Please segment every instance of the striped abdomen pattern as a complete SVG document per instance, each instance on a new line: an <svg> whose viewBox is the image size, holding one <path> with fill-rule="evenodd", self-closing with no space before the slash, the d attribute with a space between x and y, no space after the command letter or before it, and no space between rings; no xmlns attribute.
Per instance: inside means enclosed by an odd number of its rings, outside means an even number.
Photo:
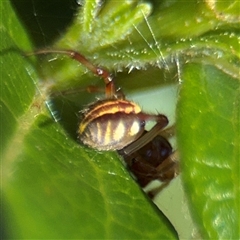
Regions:
<svg viewBox="0 0 240 240"><path fill-rule="evenodd" d="M141 120L138 115L141 111L140 107L136 104L132 102L127 100L115 99L108 99L106 100L98 101L87 108L83 113L83 117L78 129L79 139L85 144L93 148L100 150L116 150L121 149L129 144L135 140L142 135L145 126L145 122Z"/></svg>

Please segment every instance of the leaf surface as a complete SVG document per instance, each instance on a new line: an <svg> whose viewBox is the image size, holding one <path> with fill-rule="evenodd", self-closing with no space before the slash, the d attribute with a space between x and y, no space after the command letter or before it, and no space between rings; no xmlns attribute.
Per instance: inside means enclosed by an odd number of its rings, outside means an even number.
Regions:
<svg viewBox="0 0 240 240"><path fill-rule="evenodd" d="M2 5L6 11L4 15L1 29L3 38L1 49L2 74L1 83L1 126L2 182L1 186L3 195L2 203L4 211L0 219L4 219L2 229L5 238L90 238L111 239L115 238L128 239L143 238L147 239L166 238L176 238L175 232L168 221L146 197L125 168L116 153L100 153L86 148L77 144L75 131L70 133L64 128L76 129L77 125L75 112L68 116L71 122L64 123L64 117L61 123L55 123L44 106L46 98L44 90L36 79L36 71L32 66L30 59L23 57L19 49L31 49L31 44L26 33L8 2L4 1ZM17 42L15 41L18 33L20 34ZM13 35L14 29L18 29ZM40 88L40 92L35 89Z"/></svg>
<svg viewBox="0 0 240 240"><path fill-rule="evenodd" d="M42 28L41 16L49 16L47 6L51 6L52 1L43 6L47 15L40 15L35 8L39 3L34 1L32 13L37 26L23 28L21 14L18 17L8 1L2 1L1 36L0 48L1 70L0 103L2 184L3 204L2 230L7 238L72 238L171 239L176 238L176 232L168 221L139 188L120 160L116 153L100 153L78 144L76 133L78 122L78 111L96 98L83 91L76 96L59 96L49 101L49 90L54 92L92 85L102 86L102 80L86 71L85 67L67 57L54 54L47 56L40 62L22 56L22 52L33 50L32 43L33 35L38 27L41 37L48 39L53 31L58 32L48 17L43 17L47 31ZM51 47L73 49L81 52L93 63L109 69L116 78L117 85L123 88L126 95L139 89L160 88L173 83L180 84L177 108L177 139L181 160L182 177L193 218L204 239L239 238L238 220L239 216L239 124L239 70L240 66L238 1L227 2L211 1L191 1L186 4L166 0L146 2L130 1L107 1L101 7L98 1L88 1L76 11L75 18L69 27ZM153 109L165 114L165 109L155 99L157 107ZM153 104L148 104L144 111L153 108ZM60 16L55 22L64 21L65 17ZM55 123L51 115L61 121ZM45 102L51 111L46 110ZM25 13L26 5L22 4Z"/></svg>

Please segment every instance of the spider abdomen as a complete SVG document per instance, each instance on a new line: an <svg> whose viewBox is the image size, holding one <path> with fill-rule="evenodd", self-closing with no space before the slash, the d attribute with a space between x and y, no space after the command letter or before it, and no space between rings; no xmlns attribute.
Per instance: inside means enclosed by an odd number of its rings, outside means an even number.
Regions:
<svg viewBox="0 0 240 240"><path fill-rule="evenodd" d="M111 100L99 101L90 106L87 111L83 112L83 118L79 126L78 132L80 140L85 144L93 148L100 150L116 150L121 149L137 139L137 138L141 136L144 130L145 122L140 119L137 114L141 112L140 107L134 103L126 100L112 99Z"/></svg>

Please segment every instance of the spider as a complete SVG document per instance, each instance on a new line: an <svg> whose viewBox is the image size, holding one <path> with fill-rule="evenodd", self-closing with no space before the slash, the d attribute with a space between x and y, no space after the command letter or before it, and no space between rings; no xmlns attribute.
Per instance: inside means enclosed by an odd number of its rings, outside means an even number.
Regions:
<svg viewBox="0 0 240 240"><path fill-rule="evenodd" d="M120 150L118 152L124 159L128 167L135 177L140 186L144 187L153 180L159 180L167 185L169 182L179 174L178 155L177 151L173 151L172 147L166 138L160 135L155 137L149 142L146 145L129 155L125 154L124 151ZM147 133L145 130L145 134Z"/></svg>
<svg viewBox="0 0 240 240"><path fill-rule="evenodd" d="M81 119L77 130L78 138L83 144L94 149L101 151L118 150L118 152L124 159L129 168L137 178L141 186L145 186L150 181L156 179L163 181L170 181L177 173L177 161L171 146L165 138L158 135L168 124L168 118L162 114L150 114L143 112L139 105L125 98L124 94L119 90L117 90L112 75L106 70L93 64L80 53L72 50L61 50L43 49L26 54L29 55L34 55L54 53L68 55L69 57L78 61L94 74L103 79L105 84L105 98L94 102L87 106L81 113ZM145 131L145 123L153 120L155 124L149 132ZM149 158L149 151L152 153ZM169 168L171 173L169 174Z"/></svg>

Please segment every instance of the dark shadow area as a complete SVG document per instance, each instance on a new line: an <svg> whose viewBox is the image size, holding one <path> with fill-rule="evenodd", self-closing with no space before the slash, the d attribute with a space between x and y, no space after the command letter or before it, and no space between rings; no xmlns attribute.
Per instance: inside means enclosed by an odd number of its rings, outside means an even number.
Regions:
<svg viewBox="0 0 240 240"><path fill-rule="evenodd" d="M15 9L16 13L21 20L28 32L36 48L45 47L52 44L64 31L71 23L73 19L74 15L76 11L79 6L75 0L60 0L62 1L54 0L49 1L37 0L11 0L12 5Z"/></svg>
<svg viewBox="0 0 240 240"><path fill-rule="evenodd" d="M11 233L15 231L17 229L13 229L16 227L16 224L13 218L10 219L9 216L14 216L14 214L3 197L2 195L1 199L0 206L0 239L11 239Z"/></svg>
<svg viewBox="0 0 240 240"><path fill-rule="evenodd" d="M83 92L77 92L73 94L68 95L60 94L59 96L55 96L48 99L45 103L47 107L52 118L49 118L49 121L45 121L40 124L39 127L43 127L50 124L60 124L63 128L67 135L75 141L78 142L78 138L77 132L78 128L81 118L81 111L87 107L91 103L96 100L96 95L85 91Z"/></svg>
<svg viewBox="0 0 240 240"><path fill-rule="evenodd" d="M51 99L51 104L53 107L53 109L49 109L52 116L57 122L59 124L63 127L69 137L70 137L75 141L77 141L77 131L80 119L80 115L79 111L81 110L81 107L77 106L74 102L68 100L64 97L57 97L53 99Z"/></svg>
<svg viewBox="0 0 240 240"><path fill-rule="evenodd" d="M77 142L78 141L77 136L77 131L80 120L80 114L81 108L79 107L73 102L67 100L63 97L55 97L57 98L52 98L48 100L45 102L46 106L47 110L48 108L50 118L46 119L43 121L39 122L38 127L43 128L53 124L57 124L61 125L66 133L66 135L70 137L72 139Z"/></svg>

